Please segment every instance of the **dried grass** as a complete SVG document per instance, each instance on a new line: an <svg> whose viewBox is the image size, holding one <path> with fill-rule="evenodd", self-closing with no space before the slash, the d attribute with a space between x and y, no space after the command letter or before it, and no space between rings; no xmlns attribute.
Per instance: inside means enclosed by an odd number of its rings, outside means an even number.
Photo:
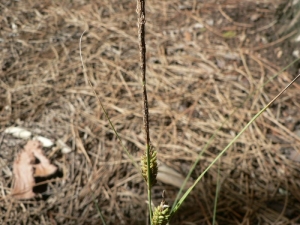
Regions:
<svg viewBox="0 0 300 225"><path fill-rule="evenodd" d="M8 136L1 136L0 224L101 224L94 202L96 200L108 224L145 224L146 212L146 189L140 174L123 152L108 124L87 82L87 76L91 80L111 119L132 154L139 160L144 143L142 128L142 92L139 74L135 1L49 1L37 2L29 1L1 1L1 37L0 41L1 57L0 120L1 132L9 125L21 125L34 133L51 138L64 140L74 150L68 154L63 154L57 149L47 149L46 154L62 171L62 177L50 182L43 200L15 201L8 197L11 190L13 159L24 142ZM148 1L147 23L148 93L150 108L150 132L152 141L159 151L158 159L185 175L201 149L213 133L236 107L244 104L222 129L208 151L201 160L192 178L197 177L222 149L259 109L274 97L291 79L292 75L285 73L247 100L247 96L266 81L288 61L292 61L286 49L280 47L285 40L273 36L265 43L265 35L270 35L277 29L274 24L276 8L282 1L258 1L257 5L249 1L223 1L217 6L215 1L168 1L153 1ZM299 128L299 84L295 85L259 118L221 159L221 190L218 203L217 224L294 224L300 222L299 164L287 158L287 153L292 149L299 149L299 138L295 133ZM211 224L212 214L218 167L214 166L206 175L175 218L172 224ZM154 189L153 197L158 205L163 188L167 193L167 202L172 203L179 189L160 183ZM81 33L88 30L82 41L82 50L87 72L83 73L80 61L78 43ZM281 59L274 56L278 49L282 51ZM259 16L259 20L251 21L255 14Z"/></svg>

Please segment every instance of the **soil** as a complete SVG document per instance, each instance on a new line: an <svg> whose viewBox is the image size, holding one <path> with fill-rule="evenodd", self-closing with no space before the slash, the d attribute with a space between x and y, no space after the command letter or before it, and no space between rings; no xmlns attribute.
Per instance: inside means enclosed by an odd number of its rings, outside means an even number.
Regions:
<svg viewBox="0 0 300 225"><path fill-rule="evenodd" d="M102 224L101 215L107 224L147 224L147 188L139 170L125 152L112 129L99 103L98 98L107 112L112 123L135 161L139 163L145 144L143 127L142 94L137 33L136 1L114 0L12 1L2 0L0 6L0 162L0 224ZM150 115L150 129L151 141L156 150L160 164L185 177L195 161L200 158L188 182L193 183L259 110L267 104L300 72L299 53L299 22L300 1L277 0L171 1L148 0L146 4L147 84ZM299 82L296 82L262 114L204 175L169 224L212 224L216 197L216 224L300 224L300 194L299 151L300 147ZM9 127L21 127L31 132L33 136L43 136L53 141L56 145L44 149L44 154L58 169L58 173L41 182L47 186L31 200L17 200L11 194L14 179L13 172L14 160L28 140L4 132ZM172 205L179 190L178 185L161 178L153 189L154 206L160 205L162 190L166 191L166 201ZM79 41L82 34L81 46L84 69L80 60Z"/></svg>

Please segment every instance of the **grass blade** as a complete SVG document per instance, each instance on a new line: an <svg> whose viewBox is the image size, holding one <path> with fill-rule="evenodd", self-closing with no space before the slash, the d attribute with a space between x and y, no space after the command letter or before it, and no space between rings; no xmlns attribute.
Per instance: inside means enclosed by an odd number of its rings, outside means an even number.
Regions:
<svg viewBox="0 0 300 225"><path fill-rule="evenodd" d="M232 115L236 113L236 111L244 105L256 92L253 92L252 94L248 96L244 102L238 107L234 109L234 110L228 117L225 121L223 121L219 128L215 130L215 131L210 138L203 148L203 149L199 154L193 165L192 165L190 170L183 183L179 191L173 204L172 208L173 210L178 201L190 177L196 166L200 160L200 159L203 154L211 144L222 127L228 122ZM259 90L275 78L281 73L298 61L300 60L300 58L298 58L296 59L285 67L280 70L280 71L270 78L262 85L258 88L255 90L257 91Z"/></svg>
<svg viewBox="0 0 300 225"><path fill-rule="evenodd" d="M175 206L171 211L171 215L172 215L177 211L189 194L201 179L206 173L217 161L231 146L244 132L266 109L284 92L300 77L300 74L298 74L282 91L261 110L250 120L247 124L236 136L219 154L210 164L197 179L192 186L188 189Z"/></svg>

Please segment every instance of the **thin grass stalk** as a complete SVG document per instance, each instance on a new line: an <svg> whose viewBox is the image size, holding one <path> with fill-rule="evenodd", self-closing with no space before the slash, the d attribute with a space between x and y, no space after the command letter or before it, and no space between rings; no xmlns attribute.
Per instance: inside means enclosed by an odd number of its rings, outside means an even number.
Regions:
<svg viewBox="0 0 300 225"><path fill-rule="evenodd" d="M93 91L93 92L103 111L107 120L108 120L110 125L118 139L123 149L134 165L139 171L139 167L138 165L135 161L133 157L132 157L127 149L122 142L121 138L115 129L115 128L110 119L107 112L104 107L93 86L90 80L87 76L87 80L89 84ZM81 35L79 43L79 48L80 58L83 70L85 73L85 67L83 61L81 44L83 35L87 31L84 31ZM106 223L99 207L94 197L94 203L97 209L99 216L101 219L103 225L106 225Z"/></svg>
<svg viewBox="0 0 300 225"><path fill-rule="evenodd" d="M108 121L112 129L120 143L123 149L126 153L127 155L130 159L135 167L139 170L139 168L138 164L137 164L132 156L124 145L121 138L115 129L115 128L109 117L107 112L104 107L104 106L101 101L96 92L95 89L92 84L90 80L90 79L87 78L89 84L92 89L92 90L104 113L106 118ZM84 31L81 35L79 43L79 50L80 58L83 70L85 73L85 69L86 70L83 62L82 51L81 45L82 39L83 36L86 31Z"/></svg>
<svg viewBox="0 0 300 225"><path fill-rule="evenodd" d="M216 192L214 202L213 217L213 219L212 224L215 225L216 223L217 206L217 204L219 195L220 187L220 170L221 160L219 160L218 164L218 168L217 179Z"/></svg>
<svg viewBox="0 0 300 225"><path fill-rule="evenodd" d="M98 212L98 213L103 225L106 225L106 223L100 209L98 204L96 200L94 198L94 203Z"/></svg>

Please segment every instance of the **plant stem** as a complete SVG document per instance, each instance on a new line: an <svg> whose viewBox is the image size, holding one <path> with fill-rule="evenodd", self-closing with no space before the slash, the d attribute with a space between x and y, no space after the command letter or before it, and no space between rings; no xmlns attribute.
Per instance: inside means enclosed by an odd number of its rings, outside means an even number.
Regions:
<svg viewBox="0 0 300 225"><path fill-rule="evenodd" d="M148 190L148 194L149 210L151 224L152 222L152 218L151 197L151 185L150 162L150 144L149 123L148 101L147 97L146 80L146 54L145 33L145 22L146 24L145 15L145 0L137 0L137 4L138 24L138 38L140 54L140 65L142 78L143 88L143 97L144 109L143 120L145 133L147 157L147 161L148 177L147 182Z"/></svg>
<svg viewBox="0 0 300 225"><path fill-rule="evenodd" d="M140 65L142 78L143 88L143 94L144 112L143 119L146 138L146 145L150 145L149 124L148 102L147 98L146 79L146 54L145 33L145 1L143 0L138 0L137 8L138 18L138 35L140 54Z"/></svg>

